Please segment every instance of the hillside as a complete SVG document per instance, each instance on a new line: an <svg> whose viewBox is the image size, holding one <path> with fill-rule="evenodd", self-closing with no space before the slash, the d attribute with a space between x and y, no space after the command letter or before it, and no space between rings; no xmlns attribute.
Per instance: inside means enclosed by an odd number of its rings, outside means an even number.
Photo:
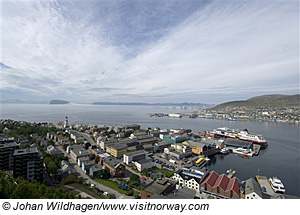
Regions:
<svg viewBox="0 0 300 215"><path fill-rule="evenodd" d="M238 107L242 106L253 107L278 107L276 108L285 107L299 107L300 101L300 94L292 95L287 95L274 94L270 95L266 95L254 97L247 100L235 101L234 101L223 103L212 108L215 110L224 109L222 108L231 107Z"/></svg>

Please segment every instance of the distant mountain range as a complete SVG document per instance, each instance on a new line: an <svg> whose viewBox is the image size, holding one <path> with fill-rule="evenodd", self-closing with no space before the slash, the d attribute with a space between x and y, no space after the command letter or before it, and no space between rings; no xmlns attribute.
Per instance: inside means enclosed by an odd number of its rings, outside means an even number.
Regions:
<svg viewBox="0 0 300 215"><path fill-rule="evenodd" d="M61 100L51 100L49 104L69 104L70 102L69 101Z"/></svg>
<svg viewBox="0 0 300 215"><path fill-rule="evenodd" d="M181 103L148 103L130 102L94 102L91 104L96 105L135 105L152 106L199 106L208 107L212 106L212 105L200 103L189 103L185 102Z"/></svg>
<svg viewBox="0 0 300 215"><path fill-rule="evenodd" d="M0 103L4 103L17 104L46 104L49 102L47 101L38 101L28 100L12 99L6 99L8 100L4 100L0 102Z"/></svg>
<svg viewBox="0 0 300 215"><path fill-rule="evenodd" d="M229 107L231 108L236 107L246 106L247 107L272 107L276 108L285 107L299 107L300 103L300 94L292 95L288 95L273 94L269 95L264 95L251 98L247 100L235 101L228 102L220 104L212 108L212 109L217 110L223 109Z"/></svg>

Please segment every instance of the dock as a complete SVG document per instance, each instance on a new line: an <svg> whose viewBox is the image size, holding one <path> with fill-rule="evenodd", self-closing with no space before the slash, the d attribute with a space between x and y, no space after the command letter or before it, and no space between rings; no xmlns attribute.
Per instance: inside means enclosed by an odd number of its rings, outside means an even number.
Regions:
<svg viewBox="0 0 300 215"><path fill-rule="evenodd" d="M275 193L271 186L267 177L266 176L262 176L256 175L256 179L258 182L261 188L262 192L267 194L271 196L274 196L275 194Z"/></svg>
<svg viewBox="0 0 300 215"><path fill-rule="evenodd" d="M236 173L236 171L234 170L229 169L231 170L227 170L226 176L229 178L232 178Z"/></svg>
<svg viewBox="0 0 300 215"><path fill-rule="evenodd" d="M261 145L257 144L253 144L253 154L257 156L259 153L261 149Z"/></svg>

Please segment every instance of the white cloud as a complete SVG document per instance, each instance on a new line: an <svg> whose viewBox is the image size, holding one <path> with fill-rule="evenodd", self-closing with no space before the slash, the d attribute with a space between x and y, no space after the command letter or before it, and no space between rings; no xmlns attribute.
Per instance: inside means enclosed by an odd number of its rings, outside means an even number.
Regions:
<svg viewBox="0 0 300 215"><path fill-rule="evenodd" d="M252 96L265 93L297 93L299 77L299 36L298 3L264 2L247 3L215 2L197 6L198 10L192 9L193 2L188 2L191 6L185 8L186 13L175 16L180 7L170 3L155 7L151 15L147 9L152 5L140 4L134 9L117 8L118 3L105 4L104 10L100 4L81 4L67 3L61 4L56 1L33 3L3 3L2 40L2 63L15 69L3 69L3 89L12 89L24 91L32 94L53 97L59 96L76 101L92 101L103 100L120 101L126 99L132 101L174 101L217 102L209 95L224 94L232 94L232 98L242 95ZM177 20L172 24L171 17ZM124 16L129 18L122 22ZM166 8L173 8L169 12ZM187 16L189 10L192 14Z"/></svg>

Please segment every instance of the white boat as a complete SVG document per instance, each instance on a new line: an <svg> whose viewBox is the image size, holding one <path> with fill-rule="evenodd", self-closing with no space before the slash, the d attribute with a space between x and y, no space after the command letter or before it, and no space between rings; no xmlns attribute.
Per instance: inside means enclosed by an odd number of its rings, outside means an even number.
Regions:
<svg viewBox="0 0 300 215"><path fill-rule="evenodd" d="M246 130L245 130L238 132L239 139L251 142L260 144L264 145L268 143L267 142L262 135L258 134L254 134L250 133Z"/></svg>
<svg viewBox="0 0 300 215"><path fill-rule="evenodd" d="M253 152L247 149L241 148L236 148L238 149L233 149L232 152L236 154L239 154L247 156L253 156Z"/></svg>
<svg viewBox="0 0 300 215"><path fill-rule="evenodd" d="M273 192L279 193L283 193L285 192L285 188L283 184L280 179L274 176L274 177L269 178L269 181L273 190L275 191Z"/></svg>
<svg viewBox="0 0 300 215"><path fill-rule="evenodd" d="M225 148L222 148L220 152L223 154L228 154L229 152L229 148L228 150L225 146Z"/></svg>
<svg viewBox="0 0 300 215"><path fill-rule="evenodd" d="M209 157L205 157L204 160L206 161L210 161L210 158Z"/></svg>

